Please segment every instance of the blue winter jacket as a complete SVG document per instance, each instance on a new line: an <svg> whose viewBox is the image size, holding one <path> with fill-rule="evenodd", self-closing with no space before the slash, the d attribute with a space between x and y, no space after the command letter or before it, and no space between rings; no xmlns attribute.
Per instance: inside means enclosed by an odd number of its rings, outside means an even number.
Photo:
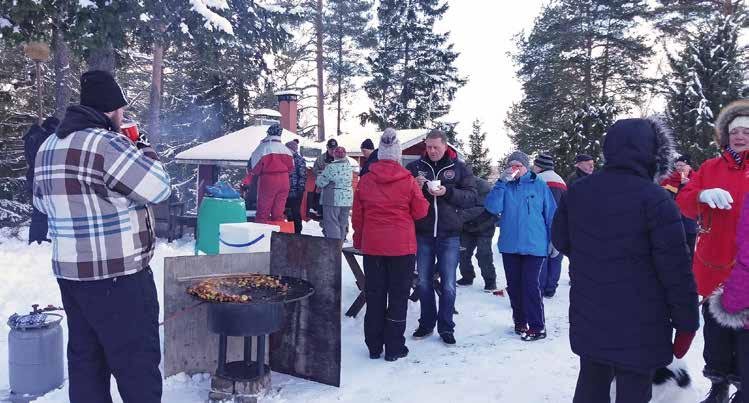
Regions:
<svg viewBox="0 0 749 403"><path fill-rule="evenodd" d="M486 210L495 215L500 215L499 223L500 231L498 247L501 253L506 253L544 257L548 255L552 223L556 208L556 203L550 189L544 181L538 178L535 173L530 172L518 179L510 182L497 181L493 189L487 197L485 204Z"/></svg>

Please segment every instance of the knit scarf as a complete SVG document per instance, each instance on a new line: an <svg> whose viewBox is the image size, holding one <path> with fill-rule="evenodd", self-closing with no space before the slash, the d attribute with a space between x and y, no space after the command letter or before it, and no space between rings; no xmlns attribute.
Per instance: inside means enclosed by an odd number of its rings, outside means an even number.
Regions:
<svg viewBox="0 0 749 403"><path fill-rule="evenodd" d="M726 145L725 147L725 151L728 152L735 161L738 167L743 165L743 160L744 160L741 154L732 149L730 146Z"/></svg>

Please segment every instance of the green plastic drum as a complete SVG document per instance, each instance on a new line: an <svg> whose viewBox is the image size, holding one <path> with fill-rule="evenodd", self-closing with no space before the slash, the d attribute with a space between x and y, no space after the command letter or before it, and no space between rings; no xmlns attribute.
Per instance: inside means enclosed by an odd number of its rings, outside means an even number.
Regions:
<svg viewBox="0 0 749 403"><path fill-rule="evenodd" d="M201 251L207 254L212 255L219 254L219 238L220 224L231 223L242 223L247 221L245 204L244 200L240 198L232 199L225 199L209 197L204 197L198 211L196 252Z"/></svg>

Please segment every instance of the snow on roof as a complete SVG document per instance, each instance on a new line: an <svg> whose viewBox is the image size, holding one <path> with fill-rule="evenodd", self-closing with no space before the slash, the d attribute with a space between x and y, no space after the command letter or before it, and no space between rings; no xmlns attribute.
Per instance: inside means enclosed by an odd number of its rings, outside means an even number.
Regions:
<svg viewBox="0 0 749 403"><path fill-rule="evenodd" d="M332 137L338 142L338 145L345 148L349 156L362 156L360 148L362 142L367 139L371 139L377 149L382 131L375 132L363 132L351 134L347 134L336 137ZM429 129L405 129L403 130L396 130L397 136L401 143L401 146L404 150L422 141L429 134Z"/></svg>
<svg viewBox="0 0 749 403"><path fill-rule="evenodd" d="M187 164L209 164L225 166L245 166L252 153L266 136L268 125L260 125L258 126L250 126L235 132L227 134L218 138L186 150L176 155L176 162ZM311 140L297 135L284 129L281 138L282 143L298 139L302 147L321 149L322 145Z"/></svg>
<svg viewBox="0 0 749 403"><path fill-rule="evenodd" d="M294 90L286 90L284 91L275 92L274 95L276 96L281 96L288 95L299 96L299 92Z"/></svg>
<svg viewBox="0 0 749 403"><path fill-rule="evenodd" d="M267 109L263 108L265 109L257 109L252 112L252 115L257 116L277 117L278 118L282 117L281 113L275 110L271 109Z"/></svg>

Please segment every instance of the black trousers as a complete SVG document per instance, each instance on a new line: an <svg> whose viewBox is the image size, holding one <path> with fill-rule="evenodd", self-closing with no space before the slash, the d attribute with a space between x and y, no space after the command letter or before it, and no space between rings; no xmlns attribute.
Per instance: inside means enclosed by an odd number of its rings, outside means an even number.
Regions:
<svg viewBox="0 0 749 403"><path fill-rule="evenodd" d="M392 355L400 354L405 346L405 334L409 292L411 288L413 271L415 264L415 255L409 255L393 257L365 255L364 260L366 307L364 323L365 342L369 349L370 353L378 354L382 353L384 345L385 354Z"/></svg>
<svg viewBox="0 0 749 403"><path fill-rule="evenodd" d="M115 377L121 397L125 403L157 403L161 401L162 389L162 379L159 367L161 357L158 324L159 307L153 275L149 268L136 273L107 280L87 281L58 280L67 319L69 336L68 347L69 396L71 403L111 403L110 388L110 375Z"/></svg>
<svg viewBox="0 0 749 403"><path fill-rule="evenodd" d="M616 403L648 403L652 396L652 384L654 371L637 372L616 367L606 364L595 362L581 357L580 362L581 366L573 403L611 403L610 393L612 381L616 378Z"/></svg>
<svg viewBox="0 0 749 403"><path fill-rule="evenodd" d="M705 361L705 375L711 378L721 378L734 377L739 375L739 360L737 356L737 348L740 331L735 330L721 326L711 314L706 303L702 307L702 312L704 320L703 330L704 342L703 357Z"/></svg>
<svg viewBox="0 0 749 403"><path fill-rule="evenodd" d="M289 197L287 200L286 205L291 211L291 219L293 220L296 234L301 234L302 230L302 219L301 212L302 196L296 196L294 197Z"/></svg>
<svg viewBox="0 0 749 403"><path fill-rule="evenodd" d="M482 277L485 283L490 284L496 284L496 271L493 263L492 236L488 237L482 237L463 232L460 241L462 249L460 256L460 272L462 277L472 279L476 276L472 261L472 257L475 251Z"/></svg>

